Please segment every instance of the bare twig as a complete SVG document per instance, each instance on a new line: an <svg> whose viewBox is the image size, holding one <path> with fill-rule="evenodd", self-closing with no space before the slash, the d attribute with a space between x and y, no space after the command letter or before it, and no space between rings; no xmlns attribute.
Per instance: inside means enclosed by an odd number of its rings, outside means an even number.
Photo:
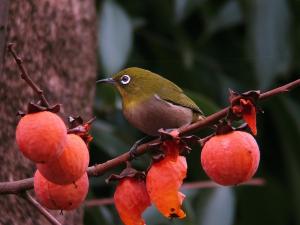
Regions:
<svg viewBox="0 0 300 225"><path fill-rule="evenodd" d="M212 181L197 181L199 182L194 182L186 183L182 185L182 189L188 190L191 189L201 189L208 188L223 187ZM265 184L265 180L261 178L254 178L246 182L240 184L237 186L262 186Z"/></svg>
<svg viewBox="0 0 300 225"><path fill-rule="evenodd" d="M24 191L29 190L33 188L33 178L29 178L25 179L16 181L4 182L0 182L0 195L7 194L17 194Z"/></svg>
<svg viewBox="0 0 300 225"><path fill-rule="evenodd" d="M192 182L186 183L182 185L182 190L199 189L223 187L212 181L199 181L197 182ZM114 199L112 198L102 198L100 199L94 199L86 201L84 205L86 206L84 207L91 207L109 205L114 204ZM239 185L237 186L261 186L265 185L265 180L261 178L254 178L250 180Z"/></svg>
<svg viewBox="0 0 300 225"><path fill-rule="evenodd" d="M288 83L287 84L271 90L263 93L263 94L260 95L259 99L262 100L266 99L275 95L286 93L295 88L299 86L300 86L300 79L298 79L292 82Z"/></svg>
<svg viewBox="0 0 300 225"><path fill-rule="evenodd" d="M61 223L51 214L42 206L28 193L26 192L22 193L19 195L23 198L34 207L49 221L52 225L61 225Z"/></svg>
<svg viewBox="0 0 300 225"><path fill-rule="evenodd" d="M28 74L26 70L23 65L23 60L18 56L17 55L13 48L14 43L10 43L9 45L8 43L8 49L9 51L13 56L16 62L16 63L21 71L21 78L25 80L26 82L36 93L38 95L44 106L48 107L46 108L50 107L50 105L44 95L42 90L35 84Z"/></svg>
<svg viewBox="0 0 300 225"><path fill-rule="evenodd" d="M86 201L84 204L85 207L88 207L101 206L114 204L114 199L112 198L103 198L99 199L94 199Z"/></svg>

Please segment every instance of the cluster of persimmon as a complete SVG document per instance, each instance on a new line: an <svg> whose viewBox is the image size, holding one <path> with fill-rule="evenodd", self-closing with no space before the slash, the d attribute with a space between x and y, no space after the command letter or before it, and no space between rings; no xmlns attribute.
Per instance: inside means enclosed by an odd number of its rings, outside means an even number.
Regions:
<svg viewBox="0 0 300 225"><path fill-rule="evenodd" d="M89 183L86 171L89 163L89 152L86 143L79 135L67 132L68 130L62 119L55 113L48 111L39 111L24 115L19 122L16 131L16 141L21 152L29 159L36 163L37 169L34 176L34 188L35 194L39 202L45 207L49 209L64 210L71 210L77 208L85 199L88 191Z"/></svg>
<svg viewBox="0 0 300 225"><path fill-rule="evenodd" d="M146 174L143 172L137 171L130 167L125 169L120 175L115 175L111 178L119 180L114 196L115 204L117 210L124 224L129 225L141 225L145 224L141 214L152 204L155 205L159 212L164 216L168 218L185 218L185 213L182 209L183 200L185 196L179 191L187 172L187 165L185 157L180 155L181 146L178 139L164 141L161 146L163 153L163 157L154 161Z"/></svg>
<svg viewBox="0 0 300 225"><path fill-rule="evenodd" d="M124 224L129 225L145 225L142 214L152 203L162 215L168 218L184 218L186 215L182 208L182 206L185 195L179 191L187 172L187 167L186 158L181 155L184 145L175 130L170 133L171 139L163 141L161 147L164 157L153 162L149 170L141 177L141 173L131 168L127 168L119 175L114 175L113 178L119 180L114 196L115 205ZM215 135L203 144L200 159L203 169L210 178L218 184L227 186L236 185L248 181L255 173L258 167L260 158L260 154L258 146L254 138L251 134L244 131L234 130L227 122L220 124ZM254 104L249 99L239 98L231 108L231 112L234 116L242 118L248 125L254 135L256 135L256 109Z"/></svg>
<svg viewBox="0 0 300 225"><path fill-rule="evenodd" d="M87 146L92 137L88 135L89 124L84 124L79 118L74 129L68 129L62 119L52 110L36 105L29 104L28 114L22 116L16 130L16 140L20 150L26 157L36 163L37 169L34 176L34 191L39 202L48 209L61 210L71 210L79 207L86 197L89 185L87 170L89 162L89 152ZM185 196L180 190L187 173L187 162L182 153L186 152L188 137L183 138L179 136L178 130L167 131L161 131L161 144L152 147L159 147L161 153L154 158L149 169L145 172L138 171L129 166L119 175L113 175L109 178L119 180L114 196L116 209L125 225L145 225L142 214L150 205L154 205L162 215L168 218L184 218L186 215L182 207ZM200 156L203 169L212 180L221 185L236 185L244 182L252 178L258 168L260 156L258 145L252 135L246 132L233 129L228 122L231 117L244 120L254 135L256 135L256 109L255 102L248 96L241 96L237 98L233 98L230 112L226 123L221 123L216 130L216 134L204 143ZM84 132L75 131L78 127L83 128ZM250 93L251 97L256 94Z"/></svg>

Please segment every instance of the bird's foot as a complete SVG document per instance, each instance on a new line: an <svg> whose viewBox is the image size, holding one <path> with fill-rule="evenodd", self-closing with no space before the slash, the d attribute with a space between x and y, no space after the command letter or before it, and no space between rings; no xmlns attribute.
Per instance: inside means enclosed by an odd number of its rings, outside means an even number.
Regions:
<svg viewBox="0 0 300 225"><path fill-rule="evenodd" d="M162 141L176 139L180 138L179 137L179 130L177 128L173 128L165 129L162 128L158 130L160 139Z"/></svg>
<svg viewBox="0 0 300 225"><path fill-rule="evenodd" d="M140 145L145 143L155 138L155 137L150 136L146 136L142 138L135 142L132 146L129 151L129 159L130 161L134 160L137 156L138 154L137 150L139 146Z"/></svg>
<svg viewBox="0 0 300 225"><path fill-rule="evenodd" d="M137 156L138 155L137 150L139 144L138 141L134 143L131 147L129 151L129 161L130 161L134 160Z"/></svg>

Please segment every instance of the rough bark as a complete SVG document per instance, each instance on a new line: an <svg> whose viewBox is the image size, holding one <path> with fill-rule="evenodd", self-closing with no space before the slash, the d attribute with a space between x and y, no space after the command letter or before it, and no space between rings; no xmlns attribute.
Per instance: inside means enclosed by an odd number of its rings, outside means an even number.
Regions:
<svg viewBox="0 0 300 225"><path fill-rule="evenodd" d="M63 103L61 115L65 120L68 115L80 115L85 119L89 119L92 115L92 104L96 74L96 36L95 25L96 17L94 1L60 0L61 1L47 0L42 1L36 0L10 0L8 24L6 41L16 43L16 50L23 59L28 72L44 91L50 103ZM0 133L0 181L16 180L32 176L36 167L18 151L15 141L15 130L18 120L15 113L20 109L25 111L27 102L35 98L32 91L19 76L19 72L12 57L6 52L3 71L0 81L0 122L1 126ZM33 224L49 224L46 220L34 209L23 200L13 195L0 195L0 224L6 225ZM82 219L82 209L74 212L66 213L61 217L58 212L53 212L63 224L79 224Z"/></svg>
<svg viewBox="0 0 300 225"><path fill-rule="evenodd" d="M2 73L2 71L4 58L5 46L5 38L7 23L8 12L9 0L1 0L0 3L0 77Z"/></svg>

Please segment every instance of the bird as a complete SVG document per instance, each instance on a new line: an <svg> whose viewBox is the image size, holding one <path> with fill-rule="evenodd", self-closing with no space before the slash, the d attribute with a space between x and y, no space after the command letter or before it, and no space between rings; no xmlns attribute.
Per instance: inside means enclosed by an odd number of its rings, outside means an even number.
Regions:
<svg viewBox="0 0 300 225"><path fill-rule="evenodd" d="M169 80L155 73L148 70L136 67L131 67L122 70L111 77L96 81L96 83L104 83L113 84L117 89L121 97L123 115L131 125L150 137L158 137L160 129L175 129L205 118L204 114L196 104L185 94L181 88ZM141 140L136 143L135 147L143 141Z"/></svg>

